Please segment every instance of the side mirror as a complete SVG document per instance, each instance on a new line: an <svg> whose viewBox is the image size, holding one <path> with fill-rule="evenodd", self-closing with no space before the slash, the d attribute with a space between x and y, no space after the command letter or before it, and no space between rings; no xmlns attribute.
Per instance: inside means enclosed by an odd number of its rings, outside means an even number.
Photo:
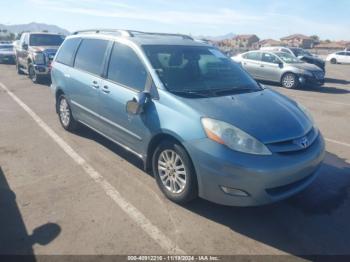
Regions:
<svg viewBox="0 0 350 262"><path fill-rule="evenodd" d="M281 62L278 62L278 64L279 68L283 68L284 66L285 65Z"/></svg>
<svg viewBox="0 0 350 262"><path fill-rule="evenodd" d="M138 115L142 113L145 105L148 99L150 99L150 93L146 92L141 92L131 100L127 102L126 107L127 114L128 113L134 115Z"/></svg>
<svg viewBox="0 0 350 262"><path fill-rule="evenodd" d="M28 50L28 44L24 44L26 43L22 44L22 48L25 50Z"/></svg>

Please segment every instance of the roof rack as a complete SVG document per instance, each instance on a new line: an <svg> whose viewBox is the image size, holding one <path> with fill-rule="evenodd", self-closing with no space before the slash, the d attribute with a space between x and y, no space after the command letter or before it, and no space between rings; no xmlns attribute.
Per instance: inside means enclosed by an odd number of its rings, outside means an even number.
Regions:
<svg viewBox="0 0 350 262"><path fill-rule="evenodd" d="M120 36L133 37L138 34L139 35L145 35L164 36L171 36L180 37L184 39L193 40L195 40L190 36L182 34L160 33L151 32L147 32L132 30L112 29L90 29L88 30L82 30L74 32L73 35L75 35L87 33L119 33Z"/></svg>
<svg viewBox="0 0 350 262"><path fill-rule="evenodd" d="M182 34L163 33L147 32L131 30L128 30L128 32L134 36L136 34L145 35L168 36L182 37L183 39L194 40L191 36L186 35Z"/></svg>
<svg viewBox="0 0 350 262"><path fill-rule="evenodd" d="M118 33L122 36L126 36L130 37L132 36L127 30L115 29L90 29L88 30L84 30L76 31L72 34L74 35L92 33Z"/></svg>

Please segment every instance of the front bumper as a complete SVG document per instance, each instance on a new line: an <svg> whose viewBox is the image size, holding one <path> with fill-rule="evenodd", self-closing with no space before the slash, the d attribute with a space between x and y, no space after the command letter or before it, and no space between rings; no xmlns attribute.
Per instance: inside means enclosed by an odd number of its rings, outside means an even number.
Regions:
<svg viewBox="0 0 350 262"><path fill-rule="evenodd" d="M43 77L50 77L51 73L51 66L47 65L43 65L33 64L36 75Z"/></svg>
<svg viewBox="0 0 350 262"><path fill-rule="evenodd" d="M5 63L14 64L16 62L16 58L15 55L0 55L0 63Z"/></svg>
<svg viewBox="0 0 350 262"><path fill-rule="evenodd" d="M255 206L262 205L278 201L289 197L299 192L309 185L317 177L317 171L323 160L325 155L325 144L321 133L310 147L302 151L285 153L274 153L269 156L259 156L246 154L234 151L209 139L202 139L185 143L185 146L192 158L197 175L199 190L199 196L210 201L220 204L232 206ZM222 186L240 190L249 194L247 196L235 196L223 192Z"/></svg>
<svg viewBox="0 0 350 262"><path fill-rule="evenodd" d="M309 85L315 85L320 86L324 85L325 81L324 75L323 77L319 77L306 75L302 75L300 76L299 77L299 82L300 82L302 86Z"/></svg>

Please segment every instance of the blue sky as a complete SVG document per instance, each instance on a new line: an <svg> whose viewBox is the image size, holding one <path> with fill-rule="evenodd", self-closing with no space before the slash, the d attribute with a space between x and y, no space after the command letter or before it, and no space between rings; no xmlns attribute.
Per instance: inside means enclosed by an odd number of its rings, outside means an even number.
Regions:
<svg viewBox="0 0 350 262"><path fill-rule="evenodd" d="M255 33L261 38L279 38L288 34L301 33L308 35L317 34L322 38L337 40L343 39L350 40L350 0L342 0L239 0L16 0L12 1L6 0L0 0L0 23L13 24L33 22L40 22L58 25L71 31L79 29L94 28L126 28L151 31L183 33L197 35L222 35L230 32L237 33Z"/></svg>

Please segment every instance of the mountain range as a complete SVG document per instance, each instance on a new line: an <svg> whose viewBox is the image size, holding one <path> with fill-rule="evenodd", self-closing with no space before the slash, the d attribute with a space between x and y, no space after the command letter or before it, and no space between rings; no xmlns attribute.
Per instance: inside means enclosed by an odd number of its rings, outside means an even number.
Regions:
<svg viewBox="0 0 350 262"><path fill-rule="evenodd" d="M69 31L65 29L55 25L50 25L50 24L31 22L33 23L23 24L18 24L10 25L0 24L0 29L3 30L5 29L13 33L20 33L26 31L30 31L39 32L46 31L54 33L59 33L65 35L69 35L70 33ZM195 36L195 38L199 39L203 39L215 41L221 41L219 40L229 39L233 38L235 35L233 32L223 35L214 36L202 35Z"/></svg>
<svg viewBox="0 0 350 262"><path fill-rule="evenodd" d="M38 23L32 22L33 23L24 24L20 24L8 25L0 24L0 29L3 30L5 29L13 33L20 33L26 31L33 31L38 32L47 31L53 33L59 33L64 35L68 35L71 33L67 30L62 28L55 25L51 25L42 23Z"/></svg>

